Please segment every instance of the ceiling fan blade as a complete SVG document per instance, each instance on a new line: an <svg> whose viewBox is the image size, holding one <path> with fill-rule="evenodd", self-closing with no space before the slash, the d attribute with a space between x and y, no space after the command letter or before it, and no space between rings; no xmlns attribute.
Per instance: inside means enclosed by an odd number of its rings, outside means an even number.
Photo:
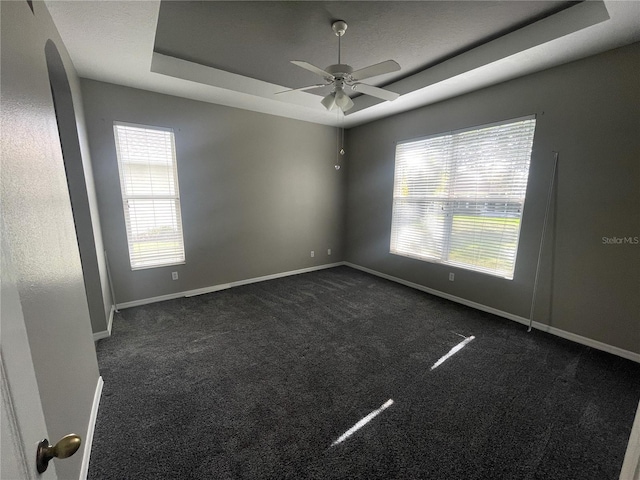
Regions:
<svg viewBox="0 0 640 480"><path fill-rule="evenodd" d="M397 93L377 87L362 83L357 83L351 86L355 91L378 98L383 100L392 101L398 98L400 95Z"/></svg>
<svg viewBox="0 0 640 480"><path fill-rule="evenodd" d="M355 71L351 73L351 78L356 81L380 75L397 71L401 69L400 65L393 60L388 60L383 62L366 67Z"/></svg>
<svg viewBox="0 0 640 480"><path fill-rule="evenodd" d="M317 74L321 76L329 81L333 81L334 77L333 75L307 62L301 61L295 61L295 60L290 62L300 67Z"/></svg>
<svg viewBox="0 0 640 480"><path fill-rule="evenodd" d="M319 84L302 87L293 89L290 89L274 93L277 94L275 95L279 94L291 92L296 91L302 91L311 89L324 87L332 85L330 83L328 84Z"/></svg>

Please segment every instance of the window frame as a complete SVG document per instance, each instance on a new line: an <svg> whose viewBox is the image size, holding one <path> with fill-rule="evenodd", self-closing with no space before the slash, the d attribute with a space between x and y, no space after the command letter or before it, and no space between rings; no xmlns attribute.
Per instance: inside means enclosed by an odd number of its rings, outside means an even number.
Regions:
<svg viewBox="0 0 640 480"><path fill-rule="evenodd" d="M537 115L532 114L519 117L432 134L408 139L395 142L394 165L394 181L392 195L392 209L389 248L390 254L445 266L463 269L471 272L509 280L515 279L516 265L520 248L520 238L529 182L529 175L535 140L535 132L537 124ZM415 253L399 252L398 235L396 231L396 214L399 207L396 202L399 198L397 194L399 177L398 172L398 147L407 144L423 142L428 140L461 134L495 127L508 125L533 120L533 126L531 132L531 142L527 164L527 176L522 193L521 202L517 202L519 209L519 219L513 254L513 268L510 276L487 268L483 268L459 261L451 260L450 257L453 234L453 225L456 208L460 208L454 205L468 201L462 198L458 200L451 196L451 185L456 180L449 180L447 190L440 200L443 204L449 201L451 214L445 217L446 227L441 229L445 232L441 249L437 258ZM454 171L460 164L458 158L451 155L448 163L441 171L451 167ZM503 202L496 202L491 199L485 199L485 208L490 204L497 204ZM427 200L423 202L425 206L437 200ZM504 201L505 207L509 204L513 204L513 201ZM436 218L432 214L429 218ZM422 218L428 218L425 214Z"/></svg>
<svg viewBox="0 0 640 480"><path fill-rule="evenodd" d="M130 268L134 271L165 267L186 264L186 251L185 246L178 172L174 128L118 121L113 121L113 130L120 189L124 217ZM170 133L173 181L173 188L174 194L127 195L125 185L125 174L121 157L118 136L117 127L131 127L140 129ZM181 259L176 261L169 261L164 263L144 264L134 265L135 256L131 254L134 241L132 237L131 218L129 211L131 200L170 200L174 202L176 218L175 219L179 233L179 245L181 252Z"/></svg>

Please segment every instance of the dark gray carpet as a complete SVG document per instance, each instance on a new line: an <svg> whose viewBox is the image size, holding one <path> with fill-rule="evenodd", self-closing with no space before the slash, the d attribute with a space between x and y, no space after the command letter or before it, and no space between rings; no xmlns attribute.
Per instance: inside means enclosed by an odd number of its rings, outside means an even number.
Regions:
<svg viewBox="0 0 640 480"><path fill-rule="evenodd" d="M89 479L393 479L618 479L640 392L640 365L605 353L536 331L526 334L526 327L343 266L204 295L124 310L115 318L112 337L97 342L99 365L105 382L91 456ZM339 436L391 398L394 403L343 443L330 447ZM429 368L466 336L476 338L434 371Z"/></svg>

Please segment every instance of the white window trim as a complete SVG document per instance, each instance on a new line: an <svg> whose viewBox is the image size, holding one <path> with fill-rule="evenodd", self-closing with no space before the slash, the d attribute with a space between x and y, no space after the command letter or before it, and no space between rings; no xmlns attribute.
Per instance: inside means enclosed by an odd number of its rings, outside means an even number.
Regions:
<svg viewBox="0 0 640 480"><path fill-rule="evenodd" d="M460 129L444 131L424 136L411 138L395 142L396 145L401 145L406 143L410 143L440 137L447 135L453 135L475 130L479 130L492 127L497 126L529 120L537 120L537 114L532 114L530 115L522 116L494 122L466 127Z"/></svg>
<svg viewBox="0 0 640 480"><path fill-rule="evenodd" d="M184 235L182 221L181 208L175 139L175 134L173 128L132 123L127 122L115 121L113 125L114 138L119 176L127 242L130 266L132 271L181 265L186 264L186 254L184 242ZM172 163L174 186L174 195L126 195L124 171L118 141L117 126L127 127L131 127L149 130L162 131L171 133L171 145ZM130 236L130 220L128 208L129 200L143 200L146 199L160 199L173 200L176 205L176 220L180 235L180 244L182 256L181 260L155 264L138 265L134 266L134 258L132 254L132 249L133 241Z"/></svg>
<svg viewBox="0 0 640 480"><path fill-rule="evenodd" d="M394 166L394 182L392 202L392 212L390 234L390 254L415 259L426 262L459 268L476 273L489 275L493 277L503 278L510 281L514 279L515 275L515 270L520 244L520 236L526 200L526 190L521 202L520 220L516 239L516 246L514 254L514 262L512 276L507 276L477 267L473 268L466 264L454 261L448 259L451 240L451 227L448 228L440 258L432 258L410 253L394 251L394 221L396 213L396 198L398 176L397 175L397 147L409 143L415 143L426 140L499 126L525 121L537 119L536 114L519 117L480 125L472 126L460 129L441 132L425 136L417 137L396 142L396 162ZM489 203L496 201L501 203L508 199L502 197L499 199L482 199ZM531 155L528 162L530 166ZM532 143L532 154L533 152L533 141Z"/></svg>

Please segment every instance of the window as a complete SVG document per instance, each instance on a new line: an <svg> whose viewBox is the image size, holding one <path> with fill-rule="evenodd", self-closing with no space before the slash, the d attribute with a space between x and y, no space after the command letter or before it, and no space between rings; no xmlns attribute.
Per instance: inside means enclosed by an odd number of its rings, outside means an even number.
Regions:
<svg viewBox="0 0 640 480"><path fill-rule="evenodd" d="M142 126L115 122L114 131L128 243L130 262L132 270L183 263L185 259L181 217L174 135L172 129Z"/></svg>
<svg viewBox="0 0 640 480"><path fill-rule="evenodd" d="M390 251L394 254L455 266L498 276L513 280L536 118L528 117L503 123L467 129L400 143L396 146L396 157Z"/></svg>

